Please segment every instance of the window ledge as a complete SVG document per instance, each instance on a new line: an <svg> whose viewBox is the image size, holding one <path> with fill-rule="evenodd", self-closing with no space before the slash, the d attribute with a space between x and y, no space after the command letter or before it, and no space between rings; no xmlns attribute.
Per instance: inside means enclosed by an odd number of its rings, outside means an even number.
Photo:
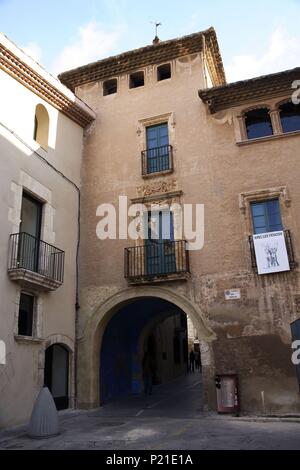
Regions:
<svg viewBox="0 0 300 470"><path fill-rule="evenodd" d="M47 154L48 154L48 148L50 147L46 148L44 147L35 140L33 138L33 145L31 145L36 152L38 153L39 150L43 151L41 152Z"/></svg>
<svg viewBox="0 0 300 470"><path fill-rule="evenodd" d="M179 281L187 281L191 279L191 274L188 272L182 272L178 273L162 275L159 275L159 274L151 276L142 276L132 277L127 279L129 285L137 285L154 284L166 282Z"/></svg>
<svg viewBox="0 0 300 470"><path fill-rule="evenodd" d="M157 80L156 83L159 84L165 82L169 83L171 81L172 77L169 78L168 78L161 80Z"/></svg>
<svg viewBox="0 0 300 470"><path fill-rule="evenodd" d="M34 344L39 344L43 342L44 341L40 338L32 337L28 336L24 336L15 334L14 337L16 342L27 344L27 343Z"/></svg>
<svg viewBox="0 0 300 470"><path fill-rule="evenodd" d="M174 170L173 169L170 169L166 170L153 173L145 174L142 175L143 179L149 179L157 177L162 177L162 176L170 174L174 172Z"/></svg>
<svg viewBox="0 0 300 470"><path fill-rule="evenodd" d="M42 291L54 291L62 285L62 282L45 276L39 273L22 268L13 268L8 270L8 275L11 280L17 282L22 285L34 287Z"/></svg>
<svg viewBox="0 0 300 470"><path fill-rule="evenodd" d="M145 83L144 85L136 86L138 87L128 88L129 92L133 92L140 89L145 87Z"/></svg>
<svg viewBox="0 0 300 470"><path fill-rule="evenodd" d="M259 138L235 142L237 146L245 146L261 142L276 140L289 137L298 136L300 135L300 130L296 131L295 131L287 133L278 134Z"/></svg>

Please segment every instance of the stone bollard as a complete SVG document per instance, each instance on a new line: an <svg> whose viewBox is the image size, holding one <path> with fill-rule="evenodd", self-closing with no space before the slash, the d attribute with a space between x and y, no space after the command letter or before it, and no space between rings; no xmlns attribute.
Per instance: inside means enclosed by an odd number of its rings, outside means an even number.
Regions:
<svg viewBox="0 0 300 470"><path fill-rule="evenodd" d="M58 413L52 396L48 388L45 385L40 391L35 403L33 409L30 421L28 428L28 434L30 438L37 439L49 438L59 434L59 430Z"/></svg>

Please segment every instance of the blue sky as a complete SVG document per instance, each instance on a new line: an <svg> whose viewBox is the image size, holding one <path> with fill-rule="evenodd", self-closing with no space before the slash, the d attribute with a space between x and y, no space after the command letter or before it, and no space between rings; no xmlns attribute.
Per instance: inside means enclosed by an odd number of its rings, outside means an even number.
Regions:
<svg viewBox="0 0 300 470"><path fill-rule="evenodd" d="M300 0L253 0L249 2L238 0L154 0L150 1L138 0L33 0L0 0L0 28L7 36L31 55L54 74L105 57L149 44L154 36L154 28L150 21L160 21L162 25L159 31L160 38L164 40L199 31L214 25L217 32L228 81L233 81L300 66Z"/></svg>

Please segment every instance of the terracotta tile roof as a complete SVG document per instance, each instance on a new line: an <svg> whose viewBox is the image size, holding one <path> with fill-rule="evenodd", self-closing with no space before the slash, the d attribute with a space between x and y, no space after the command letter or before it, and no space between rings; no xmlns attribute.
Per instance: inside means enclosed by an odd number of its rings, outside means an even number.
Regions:
<svg viewBox="0 0 300 470"><path fill-rule="evenodd" d="M73 91L79 85L109 78L125 73L131 72L149 65L160 63L180 57L203 51L203 38L205 38L205 49L208 65L215 85L220 85L226 83L225 75L222 60L219 49L216 33L213 27L205 31L200 32L179 38L161 42L127 52L98 61L60 74L58 78L68 87Z"/></svg>
<svg viewBox="0 0 300 470"><path fill-rule="evenodd" d="M255 101L260 101L267 98L285 96L290 93L292 95L293 90L292 85L295 80L300 80L300 67L297 68L259 77L243 81L232 83L225 85L199 91L199 96L204 103L208 104L211 113L213 114L219 111Z"/></svg>

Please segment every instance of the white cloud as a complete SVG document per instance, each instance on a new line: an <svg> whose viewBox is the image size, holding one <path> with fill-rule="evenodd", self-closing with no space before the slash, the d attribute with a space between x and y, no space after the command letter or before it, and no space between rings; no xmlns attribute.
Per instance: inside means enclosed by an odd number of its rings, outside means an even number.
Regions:
<svg viewBox="0 0 300 470"><path fill-rule="evenodd" d="M285 30L281 28L277 28L271 36L267 50L260 52L262 53L239 55L234 57L231 63L225 66L226 73L228 82L238 81L285 70L299 66L300 48L300 36L292 36Z"/></svg>
<svg viewBox="0 0 300 470"><path fill-rule="evenodd" d="M72 39L69 44L64 47L58 57L54 60L53 69L54 73L57 74L67 70L81 66L108 56L114 52L121 37L125 30L125 28L123 24L117 26L111 31L106 31L101 24L94 21L92 21L87 24L80 27L75 38Z"/></svg>
<svg viewBox="0 0 300 470"><path fill-rule="evenodd" d="M42 51L41 47L37 44L33 42L31 42L26 45L27 46L21 46L21 49L28 55L37 62L40 62L41 60L42 55Z"/></svg>

